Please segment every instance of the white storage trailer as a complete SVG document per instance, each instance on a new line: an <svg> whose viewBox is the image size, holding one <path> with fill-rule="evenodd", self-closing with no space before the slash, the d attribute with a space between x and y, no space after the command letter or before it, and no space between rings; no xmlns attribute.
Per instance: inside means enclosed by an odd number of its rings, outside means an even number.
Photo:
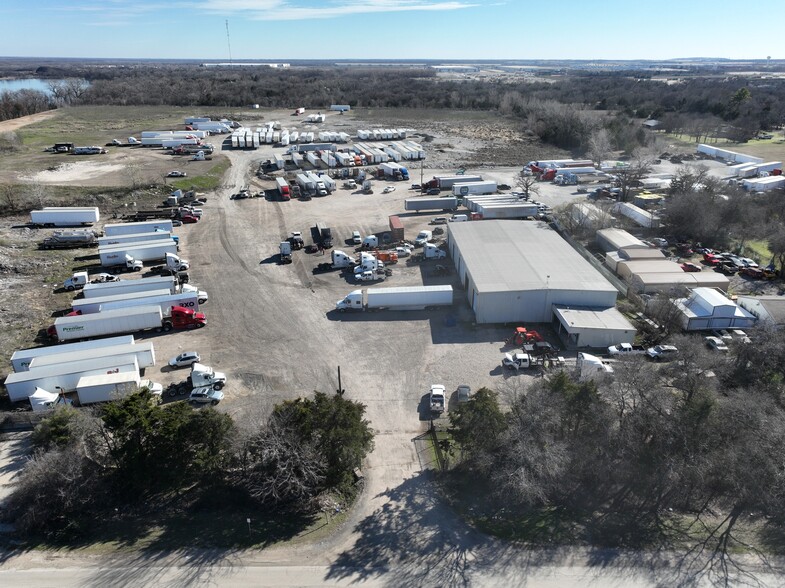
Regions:
<svg viewBox="0 0 785 588"><path fill-rule="evenodd" d="M78 226L91 225L99 221L100 216L98 207L44 207L43 209L31 211L31 224L47 227L70 226Z"/></svg>
<svg viewBox="0 0 785 588"><path fill-rule="evenodd" d="M99 248L99 255L101 266L111 266L125 264L126 254L138 261L147 261L164 260L167 253L177 255L177 244L170 238L157 241L151 241L139 243L123 244L103 248Z"/></svg>
<svg viewBox="0 0 785 588"><path fill-rule="evenodd" d="M133 344L134 340L133 335L125 335L105 339L88 341L36 348L15 351L10 358L12 368L14 372L18 372L27 371L33 359L65 354L78 351Z"/></svg>
<svg viewBox="0 0 785 588"><path fill-rule="evenodd" d="M340 311L351 310L422 310L434 307L453 305L453 291L451 285L442 285L440 286L428 286L362 289L352 291L342 300L336 302L336 308Z"/></svg>
<svg viewBox="0 0 785 588"><path fill-rule="evenodd" d="M33 358L28 369L34 369L45 366L66 364L94 358L134 355L141 370L155 365L155 354L152 342L136 342L130 344L105 346L97 348L80 350Z"/></svg>
<svg viewBox="0 0 785 588"><path fill-rule="evenodd" d="M496 193L498 189L496 181L480 181L476 182L460 182L453 184L452 189L454 196L466 196L474 194L480 195Z"/></svg>
<svg viewBox="0 0 785 588"><path fill-rule="evenodd" d="M442 190L451 189L455 183L462 183L479 182L483 181L483 177L479 175L456 175L454 176L436 176L433 178L437 181L437 186Z"/></svg>
<svg viewBox="0 0 785 588"><path fill-rule="evenodd" d="M147 233L158 231L165 231L171 233L173 232L173 225L171 220L153 220L147 221L128 223L120 223L108 224L104 226L104 234L107 236L113 236L134 234Z"/></svg>
<svg viewBox="0 0 785 588"><path fill-rule="evenodd" d="M106 236L98 238L98 242L99 248L107 248L113 245L118 245L130 243L139 243L153 241L160 241L168 238L171 239L171 233L162 231L153 231L155 232L137 233L124 235Z"/></svg>
<svg viewBox="0 0 785 588"><path fill-rule="evenodd" d="M532 217L537 217L539 213L538 206L533 204L494 204L492 205L480 206L479 211L483 219L514 219Z"/></svg>
<svg viewBox="0 0 785 588"><path fill-rule="evenodd" d="M128 371L124 372L83 376L76 384L76 392L80 405L87 405L95 403L119 400L140 389L141 380L138 372Z"/></svg>
<svg viewBox="0 0 785 588"><path fill-rule="evenodd" d="M113 310L138 306L146 306L159 305L164 316L169 316L172 306L181 306L188 309L198 310L198 292L171 293L167 290L154 290L156 291L139 292L89 299L77 299L72 302L72 309L80 312L84 315L99 313L109 310Z"/></svg>
<svg viewBox="0 0 785 588"><path fill-rule="evenodd" d="M66 341L93 338L108 335L113 335L138 332L147 329L161 329L164 314L159 306L149 305L110 310L98 313L79 316L58 317L51 328L58 341Z"/></svg>
<svg viewBox="0 0 785 588"><path fill-rule="evenodd" d="M82 291L84 299L90 299L102 297L165 289L172 293L177 292L177 279L173 276L163 276L161 277L144 278L137 280L126 280L96 284L86 284Z"/></svg>
<svg viewBox="0 0 785 588"><path fill-rule="evenodd" d="M138 368L135 355L117 357L106 357L65 364L53 365L11 374L6 378L5 385L9 398L13 402L25 400L35 392L36 388L57 392L61 391L66 392L74 391L81 376L126 372L135 372L138 376Z"/></svg>

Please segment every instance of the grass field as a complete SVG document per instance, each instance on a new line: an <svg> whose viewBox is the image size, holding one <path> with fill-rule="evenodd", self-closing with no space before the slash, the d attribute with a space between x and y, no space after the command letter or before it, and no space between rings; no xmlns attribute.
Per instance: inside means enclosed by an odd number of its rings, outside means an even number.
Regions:
<svg viewBox="0 0 785 588"><path fill-rule="evenodd" d="M226 157L219 157L217 161L213 161L214 165L205 173L198 176L185 178L171 182L170 186L174 189L204 191L208 191L216 189L220 184L221 179L226 171L231 167L231 163Z"/></svg>

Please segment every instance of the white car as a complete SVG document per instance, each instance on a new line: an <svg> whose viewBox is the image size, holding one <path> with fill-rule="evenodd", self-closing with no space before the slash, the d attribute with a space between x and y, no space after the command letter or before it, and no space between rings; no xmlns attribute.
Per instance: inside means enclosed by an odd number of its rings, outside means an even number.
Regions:
<svg viewBox="0 0 785 588"><path fill-rule="evenodd" d="M447 224L448 220L450 220L446 217L442 216L438 216L433 218L430 222L431 225L436 225Z"/></svg>
<svg viewBox="0 0 785 588"><path fill-rule="evenodd" d="M399 246L395 248L395 250L399 258L407 257L411 255L412 253L412 249L408 247Z"/></svg>
<svg viewBox="0 0 785 588"><path fill-rule="evenodd" d="M167 364L171 367L188 367L195 363L199 363L201 359L199 353L195 351L188 351L182 353L175 357L171 359Z"/></svg>
<svg viewBox="0 0 785 588"><path fill-rule="evenodd" d="M382 192L384 194L393 192L396 188L393 186L388 186L384 188Z"/></svg>
<svg viewBox="0 0 785 588"><path fill-rule="evenodd" d="M192 390L189 396L189 402L202 404L209 403L214 406L224 399L224 392L217 390L210 386L202 386Z"/></svg>
<svg viewBox="0 0 785 588"><path fill-rule="evenodd" d="M361 235L359 231L353 231L352 234L352 243L358 245L362 243L362 239Z"/></svg>
<svg viewBox="0 0 785 588"><path fill-rule="evenodd" d="M186 177L186 172L178 171L172 171L167 174L168 177Z"/></svg>

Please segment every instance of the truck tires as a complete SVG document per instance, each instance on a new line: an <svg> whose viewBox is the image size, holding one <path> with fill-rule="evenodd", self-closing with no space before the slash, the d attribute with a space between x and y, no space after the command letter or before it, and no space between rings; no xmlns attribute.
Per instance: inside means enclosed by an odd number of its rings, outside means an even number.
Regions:
<svg viewBox="0 0 785 588"><path fill-rule="evenodd" d="M225 383L223 382L216 382L213 386L214 390L219 391L224 388Z"/></svg>
<svg viewBox="0 0 785 588"><path fill-rule="evenodd" d="M218 402L217 400L213 400L212 402L211 400L211 405L214 406L215 406L219 403Z"/></svg>
<svg viewBox="0 0 785 588"><path fill-rule="evenodd" d="M69 285L65 287L65 290L70 292L74 290L76 288L72 285Z"/></svg>
<svg viewBox="0 0 785 588"><path fill-rule="evenodd" d="M171 331L173 327L171 322L165 321L162 326L162 330L165 332L167 332Z"/></svg>

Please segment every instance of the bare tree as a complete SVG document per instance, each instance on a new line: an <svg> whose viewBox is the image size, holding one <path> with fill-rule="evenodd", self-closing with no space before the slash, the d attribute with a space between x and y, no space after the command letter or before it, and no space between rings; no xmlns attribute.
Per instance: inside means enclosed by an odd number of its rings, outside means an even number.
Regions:
<svg viewBox="0 0 785 588"><path fill-rule="evenodd" d="M605 128L599 128L592 132L591 136L589 137L588 150L588 155L597 166L599 167L603 160L607 159L612 152L612 146L610 136L608 132Z"/></svg>
<svg viewBox="0 0 785 588"><path fill-rule="evenodd" d="M516 181L516 186L527 198L534 194L539 194L539 188L536 177L532 173L527 174L521 171Z"/></svg>
<svg viewBox="0 0 785 588"><path fill-rule="evenodd" d="M640 186L640 181L650 172L656 158L655 154L649 150L639 148L634 151L632 157L626 166L615 171L618 187L620 188L619 199L626 202L630 200L632 189Z"/></svg>

